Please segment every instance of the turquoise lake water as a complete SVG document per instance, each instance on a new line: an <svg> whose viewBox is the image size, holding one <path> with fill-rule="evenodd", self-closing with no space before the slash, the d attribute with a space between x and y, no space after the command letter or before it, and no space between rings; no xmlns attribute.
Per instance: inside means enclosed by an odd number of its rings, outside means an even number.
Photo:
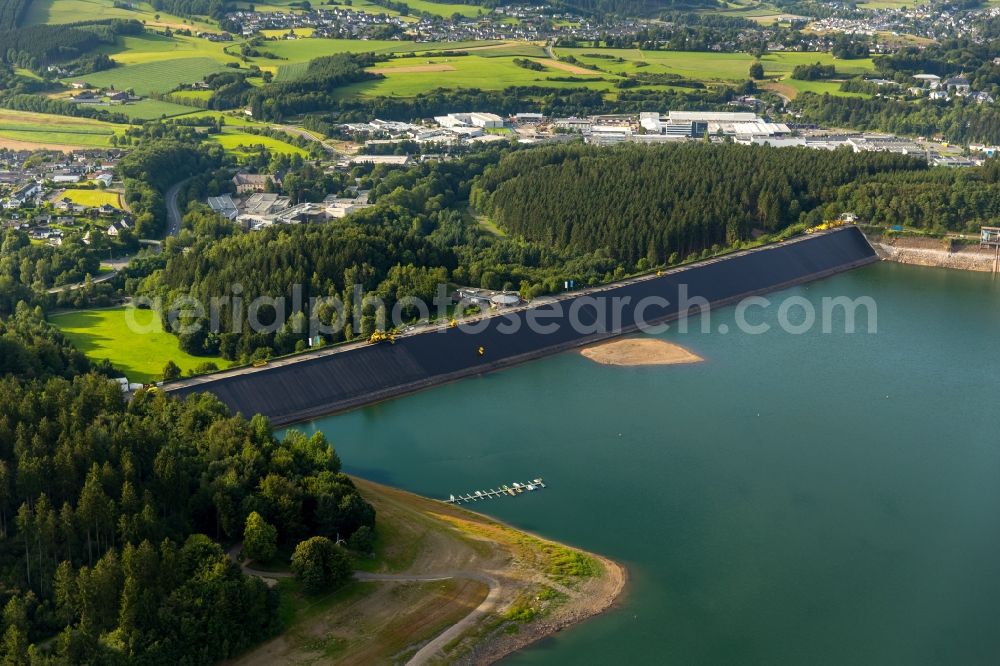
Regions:
<svg viewBox="0 0 1000 666"><path fill-rule="evenodd" d="M1000 393L1000 281L983 274L879 264L770 296L773 302L794 294L819 305L823 296L872 296L878 306L877 334L832 332L745 334L735 332L734 308L712 312L710 333L669 331L662 335L705 358L695 365L634 368L601 366L571 352L297 427L325 431L351 473L436 498L543 475L550 488L512 499L476 503L470 507L548 537L609 556L628 566L631 586L621 607L509 658L508 664L957 664L1000 664ZM748 318L774 324L776 306Z"/></svg>

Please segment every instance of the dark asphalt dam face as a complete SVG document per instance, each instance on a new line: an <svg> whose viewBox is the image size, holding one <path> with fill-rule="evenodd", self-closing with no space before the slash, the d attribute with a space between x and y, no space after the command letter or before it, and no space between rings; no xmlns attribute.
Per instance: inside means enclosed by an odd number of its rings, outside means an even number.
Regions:
<svg viewBox="0 0 1000 666"><path fill-rule="evenodd" d="M480 322L475 333L461 327L440 329L398 338L394 344L383 343L345 349L316 357L243 373L226 372L165 386L163 390L177 397L209 391L234 411L245 415L264 414L278 427L354 408L468 376L472 376L637 331L637 315L647 323L670 321L678 317L678 296L682 285L686 285L688 299L703 298L713 307L725 306L752 295L779 290L878 261L877 255L858 228L850 227L736 254L653 277L560 300L560 314L554 315L550 304L505 313ZM638 303L653 296L668 300L669 305L649 305L644 312L636 312ZM544 334L528 326L528 316L553 330ZM597 321L622 323L593 332Z"/></svg>

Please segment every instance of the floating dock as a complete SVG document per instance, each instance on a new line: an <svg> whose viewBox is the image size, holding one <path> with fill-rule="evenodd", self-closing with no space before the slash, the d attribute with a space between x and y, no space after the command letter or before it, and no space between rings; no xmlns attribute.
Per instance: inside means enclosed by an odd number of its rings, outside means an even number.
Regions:
<svg viewBox="0 0 1000 666"><path fill-rule="evenodd" d="M463 504L473 502L497 499L505 497L515 497L526 492L533 492L547 487L542 478L536 478L529 482L514 482L509 485L505 484L496 489L492 488L488 490L479 490L463 495L452 495L443 502L451 504Z"/></svg>

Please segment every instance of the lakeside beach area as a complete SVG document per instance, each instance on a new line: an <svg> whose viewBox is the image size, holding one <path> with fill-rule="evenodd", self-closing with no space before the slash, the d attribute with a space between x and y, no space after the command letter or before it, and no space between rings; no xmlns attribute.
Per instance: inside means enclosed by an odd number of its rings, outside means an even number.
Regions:
<svg viewBox="0 0 1000 666"><path fill-rule="evenodd" d="M703 361L702 357L678 345L659 338L641 337L615 339L586 347L579 351L582 356L594 362L606 365L627 366L671 365L697 363Z"/></svg>

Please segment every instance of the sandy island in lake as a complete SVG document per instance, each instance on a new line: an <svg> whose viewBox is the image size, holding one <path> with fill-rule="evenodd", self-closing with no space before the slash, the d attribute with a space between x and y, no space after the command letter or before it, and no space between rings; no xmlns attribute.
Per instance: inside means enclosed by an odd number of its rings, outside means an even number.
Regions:
<svg viewBox="0 0 1000 666"><path fill-rule="evenodd" d="M669 365L693 363L703 361L701 357L676 344L655 338L624 338L601 343L582 349L580 353L585 357L593 361L608 365L626 366Z"/></svg>

